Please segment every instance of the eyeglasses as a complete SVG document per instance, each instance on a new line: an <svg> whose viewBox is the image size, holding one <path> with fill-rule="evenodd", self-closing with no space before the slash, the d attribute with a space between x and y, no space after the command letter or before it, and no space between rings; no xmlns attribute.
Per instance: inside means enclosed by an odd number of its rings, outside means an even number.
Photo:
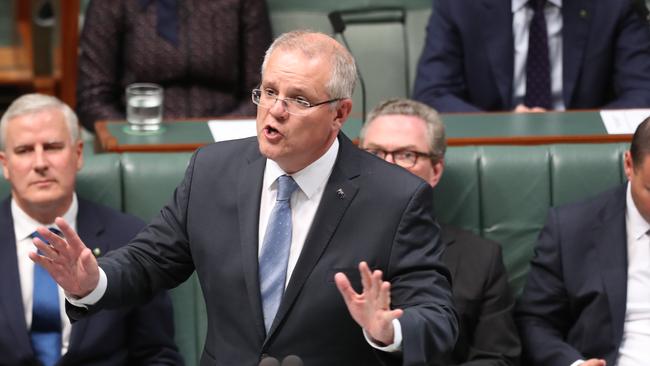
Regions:
<svg viewBox="0 0 650 366"><path fill-rule="evenodd" d="M433 154L409 150L404 150L388 151L380 149L374 148L368 148L364 150L382 159L386 160L386 157L390 155L395 163L400 166L406 168L410 168L416 165L419 157L423 157L433 159Z"/></svg>
<svg viewBox="0 0 650 366"><path fill-rule="evenodd" d="M287 113L294 115L305 115L309 113L310 109L322 105L342 100L344 98L336 98L316 103L312 103L305 99L301 98L285 98L283 99L278 97L277 93L271 90L252 89L252 99L253 103L263 108L269 109L272 108L277 101L281 101L284 109Z"/></svg>

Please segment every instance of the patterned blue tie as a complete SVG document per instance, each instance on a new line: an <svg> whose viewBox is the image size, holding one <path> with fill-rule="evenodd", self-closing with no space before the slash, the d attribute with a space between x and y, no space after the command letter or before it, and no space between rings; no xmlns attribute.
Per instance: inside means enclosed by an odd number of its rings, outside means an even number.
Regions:
<svg viewBox="0 0 650 366"><path fill-rule="evenodd" d="M59 307L59 297L57 284L42 266L34 264L34 280L33 297L32 320L30 335L33 349L37 359L45 366L55 365L61 355L61 344L62 340L61 329L61 319ZM37 237L46 243L49 242L36 231L29 236L32 238ZM58 235L62 236L61 232L54 228L48 229Z"/></svg>
<svg viewBox="0 0 650 366"><path fill-rule="evenodd" d="M265 326L267 333L270 328L279 307L284 290L292 233L292 225L290 199L291 195L298 186L291 176L283 175L278 178L278 192L275 205L269 219L259 260L259 274Z"/></svg>
<svg viewBox="0 0 650 366"><path fill-rule="evenodd" d="M546 0L530 0L528 4L533 8L534 14L529 27L529 36L528 51L526 65L526 92L524 100L524 105L528 107L541 107L547 109L552 109L551 96L551 71L549 55L547 26L544 11Z"/></svg>

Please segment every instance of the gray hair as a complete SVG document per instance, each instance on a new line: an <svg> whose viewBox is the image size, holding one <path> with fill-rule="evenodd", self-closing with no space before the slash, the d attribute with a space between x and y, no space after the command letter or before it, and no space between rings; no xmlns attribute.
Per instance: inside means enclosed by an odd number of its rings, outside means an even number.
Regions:
<svg viewBox="0 0 650 366"><path fill-rule="evenodd" d="M78 119L75 113L71 108L56 97L42 94L32 93L34 94L26 94L13 101L0 120L0 150L4 150L6 142L6 136L7 126L10 120L14 118L26 115L34 114L51 109L57 109L61 111L71 136L71 140L74 142L80 139L80 133Z"/></svg>
<svg viewBox="0 0 650 366"><path fill-rule="evenodd" d="M414 116L420 118L425 122L427 134L427 141L429 145L429 151L434 161L438 161L444 158L446 150L446 144L445 129L437 111L425 104L413 100L402 98L396 98L382 102L370 112L365 123L360 132L360 141L362 145L368 127L377 117L385 115L401 115Z"/></svg>
<svg viewBox="0 0 650 366"><path fill-rule="evenodd" d="M276 38L266 52L264 58L262 66L262 74L264 73L269 59L272 53L277 49L288 50L299 50L309 57L329 57L329 61L332 67L332 73L325 87L330 98L351 98L356 84L357 71L355 61L351 54L346 49L330 36L323 33L306 30L298 30L285 33ZM314 36L323 36L328 38L318 37Z"/></svg>

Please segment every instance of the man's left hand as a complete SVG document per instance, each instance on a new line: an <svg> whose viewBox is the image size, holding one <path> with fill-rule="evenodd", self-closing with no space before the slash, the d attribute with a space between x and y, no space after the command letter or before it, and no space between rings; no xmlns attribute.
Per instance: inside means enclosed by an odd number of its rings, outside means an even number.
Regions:
<svg viewBox="0 0 650 366"><path fill-rule="evenodd" d="M403 310L399 309L390 310L390 283L382 280L382 271L376 270L371 272L366 262L361 262L359 265L363 289L361 294L356 293L345 274L339 272L335 276L335 282L345 302L352 317L367 333L372 339L383 346L387 346L393 343L394 335L393 320L398 318L403 314Z"/></svg>

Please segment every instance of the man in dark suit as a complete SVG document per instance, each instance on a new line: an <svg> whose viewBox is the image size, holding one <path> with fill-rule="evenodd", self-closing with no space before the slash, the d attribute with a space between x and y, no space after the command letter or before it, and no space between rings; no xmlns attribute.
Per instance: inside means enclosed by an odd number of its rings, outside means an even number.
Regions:
<svg viewBox="0 0 650 366"><path fill-rule="evenodd" d="M545 110L650 107L650 27L646 19L647 11L642 0L596 0L592 1L572 0L544 0L543 8L545 24L541 34L546 38L545 57L529 57L535 60L546 60L550 67L545 76L547 93L550 86L550 105L542 107L526 100L527 79L541 78L541 67L527 69L530 45L539 43L529 41L529 24L534 23L533 11L526 0L435 0L427 30L427 39L419 62L414 89L413 98L431 106L441 112L504 111L541 111Z"/></svg>
<svg viewBox="0 0 650 366"><path fill-rule="evenodd" d="M100 256L128 242L145 225L141 220L79 198L74 193L76 172L81 168L83 144L80 139L77 119L70 108L54 97L30 93L13 102L0 121L0 155L4 176L11 184L12 196L0 203L0 268L4 269L0 281L0 365L162 365L183 364L173 340L173 317L170 298L164 294L157 295L145 305L100 312L71 325L63 310L63 292L45 271L28 258L28 253L35 251L31 236L38 226L55 227L54 220L57 216L65 217L89 246L95 256Z"/></svg>
<svg viewBox="0 0 650 366"><path fill-rule="evenodd" d="M32 259L46 266L64 289L76 297L69 313L76 317L103 307L115 307L147 298L153 290L177 286L196 270L204 294L208 313L207 337L200 364L206 365L254 366L267 356L282 358L295 353L309 366L355 365L428 365L452 348L457 334L457 319L453 310L448 271L440 261L442 251L432 214L432 187L402 169L379 160L356 148L340 131L351 110L356 73L353 57L331 37L318 33L295 31L280 36L266 52L260 88L252 91L252 99L257 106L258 137L208 145L193 155L184 178L167 207L123 250L114 251L97 262L63 219L56 219L67 241L42 228L38 231L53 243L50 247L35 239L44 256L32 255Z"/></svg>
<svg viewBox="0 0 650 366"><path fill-rule="evenodd" d="M460 334L454 350L443 363L449 365L518 365L520 349L519 339L513 317L514 300L511 295L499 245L467 231L441 223L441 240L445 247L443 261L451 271L454 303L460 319ZM392 99L379 104L369 115L360 135L360 146L365 150L383 159L403 167L422 178L434 188L440 180L445 167L444 158L446 147L444 127L436 111L421 103L406 99Z"/></svg>
<svg viewBox="0 0 650 366"><path fill-rule="evenodd" d="M586 200L550 210L546 224L540 234L524 291L516 310L516 318L522 339L525 358L531 365L572 365L595 366L614 365L648 365L648 347L650 343L650 240L648 233L650 224L650 119L646 119L636 130L629 151L625 153L624 164L627 183Z"/></svg>

